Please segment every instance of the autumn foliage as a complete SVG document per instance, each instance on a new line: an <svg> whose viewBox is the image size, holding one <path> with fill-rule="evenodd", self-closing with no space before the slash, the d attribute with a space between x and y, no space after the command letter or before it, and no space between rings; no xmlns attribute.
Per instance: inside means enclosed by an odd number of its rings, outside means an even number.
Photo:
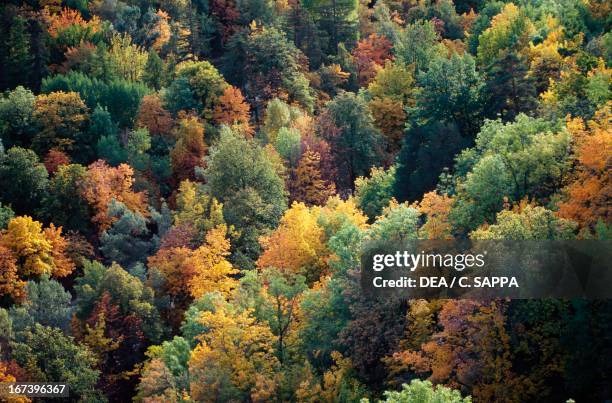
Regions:
<svg viewBox="0 0 612 403"><path fill-rule="evenodd" d="M184 179L191 179L195 178L195 168L204 165L203 157L208 149L204 141L204 128L197 118L193 117L185 117L178 122L178 126L175 131L174 135L177 140L175 145L170 154L173 172L175 176L177 183Z"/></svg>
<svg viewBox="0 0 612 403"><path fill-rule="evenodd" d="M367 85L373 79L376 74L378 69L385 65L385 61L393 58L391 51L392 43L385 37L374 33L359 42L353 51L353 55L357 68L359 80L361 85Z"/></svg>
<svg viewBox="0 0 612 403"><path fill-rule="evenodd" d="M132 188L134 181L132 168L128 165L122 164L117 167L110 167L104 161L100 160L91 164L88 168L87 173L81 185L81 195L89 204L94 211L93 222L98 225L100 232L109 228L114 219L107 214L110 201L114 199L125 204L131 210L147 216L148 212L146 208L146 194L143 192L135 192Z"/></svg>
<svg viewBox="0 0 612 403"><path fill-rule="evenodd" d="M612 300L606 298L606 259L587 259L581 252L605 254L610 249L612 184L612 63L611 2L602 0L525 1L461 0L34 0L0 2L0 390L6 382L68 383L71 402L383 403L600 402L612 400ZM503 247L531 242L520 258L532 268L518 273L519 290L493 285L497 292L532 292L525 281L545 279L557 293L575 273L555 278L538 272L540 244L563 245L554 250L577 270L572 289L581 298L461 299L465 282L448 282L446 298L416 298L400 281L369 293L363 260L375 246L405 249L433 239L439 244L456 242L466 267L460 276L480 276L469 292L486 291L489 265L472 272L464 249L504 240ZM449 270L438 270L431 288L441 292ZM17 396L8 401L27 402L46 398Z"/></svg>
<svg viewBox="0 0 612 403"><path fill-rule="evenodd" d="M579 167L574 180L565 190L568 200L560 204L559 213L561 217L572 219L592 229L600 219L605 223L610 222L610 213L609 202L612 197L612 177L610 173L610 160L612 153L612 130L610 112L610 103L598 112L593 120L586 126L580 117L568 122L568 127L573 134L576 144L576 157Z"/></svg>

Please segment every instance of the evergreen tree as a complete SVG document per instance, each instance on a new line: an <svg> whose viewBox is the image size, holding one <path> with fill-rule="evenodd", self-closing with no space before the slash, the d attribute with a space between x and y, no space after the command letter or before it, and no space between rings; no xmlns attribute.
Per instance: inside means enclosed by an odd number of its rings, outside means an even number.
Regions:
<svg viewBox="0 0 612 403"><path fill-rule="evenodd" d="M69 327L72 310L70 305L71 299L71 294L64 290L63 286L55 280L51 280L48 276L43 276L38 282L29 280L26 289L27 296L23 304L11 307L9 311L13 326L14 332L25 332L36 324L57 328L67 333Z"/></svg>
<svg viewBox="0 0 612 403"><path fill-rule="evenodd" d="M358 19L358 12L359 0L307 0L303 2L304 8L308 10L311 14L320 31L325 37L327 43L325 47L326 53L334 55L338 53L338 44L343 43L349 46L353 45L358 39L358 31L357 27Z"/></svg>
<svg viewBox="0 0 612 403"><path fill-rule="evenodd" d="M84 234L89 234L92 230L90 220L92 215L86 202L81 196L80 191L80 183L83 181L86 174L86 168L78 163L60 166L49 182L48 192L45 195L43 202L42 213L44 217L67 230L72 230L79 231Z"/></svg>
<svg viewBox="0 0 612 403"><path fill-rule="evenodd" d="M156 90L158 90L162 87L164 74L164 66L163 61L155 50L151 49L149 52L142 79L148 86Z"/></svg>
<svg viewBox="0 0 612 403"><path fill-rule="evenodd" d="M126 268L131 269L138 263L143 263L154 247L151 237L145 218L139 213L130 211L124 204L113 199L110 203L108 213L109 217L116 219L109 230L102 233L100 240L101 243L100 250L109 262L115 262Z"/></svg>
<svg viewBox="0 0 612 403"><path fill-rule="evenodd" d="M27 85L32 83L32 67L33 59L30 44L31 37L28 31L28 21L19 15L13 18L11 27L5 41L5 46L8 52L5 69L6 69L7 78L6 78L9 89L19 85Z"/></svg>
<svg viewBox="0 0 612 403"><path fill-rule="evenodd" d="M439 175L443 172L444 168L452 166L454 155L471 143L462 137L455 123L434 122L410 129L404 138L401 150L397 158L397 165L394 189L394 196L401 201L416 201L425 193L435 189Z"/></svg>

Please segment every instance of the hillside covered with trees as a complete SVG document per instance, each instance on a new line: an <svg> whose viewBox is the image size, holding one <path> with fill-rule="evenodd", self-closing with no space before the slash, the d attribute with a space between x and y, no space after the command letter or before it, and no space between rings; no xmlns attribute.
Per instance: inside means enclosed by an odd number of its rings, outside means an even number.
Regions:
<svg viewBox="0 0 612 403"><path fill-rule="evenodd" d="M612 399L612 300L374 300L363 295L358 272L362 244L370 240L441 239L610 239L612 235L612 6L607 0L4 0L0 6L0 382L67 382L74 402L376 402L564 402L594 402Z"/></svg>

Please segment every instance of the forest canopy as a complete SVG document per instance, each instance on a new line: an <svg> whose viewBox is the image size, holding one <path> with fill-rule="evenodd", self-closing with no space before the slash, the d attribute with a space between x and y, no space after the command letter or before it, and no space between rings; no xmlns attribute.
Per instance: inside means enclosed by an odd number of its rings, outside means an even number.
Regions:
<svg viewBox="0 0 612 403"><path fill-rule="evenodd" d="M373 240L438 239L550 239L609 240L612 235L612 21L610 2L601 0L107 0L5 0L0 9L0 382L62 382L70 385L70 401L95 402L516 402L603 401L612 398L612 300L373 300L364 296L358 273L363 243Z"/></svg>

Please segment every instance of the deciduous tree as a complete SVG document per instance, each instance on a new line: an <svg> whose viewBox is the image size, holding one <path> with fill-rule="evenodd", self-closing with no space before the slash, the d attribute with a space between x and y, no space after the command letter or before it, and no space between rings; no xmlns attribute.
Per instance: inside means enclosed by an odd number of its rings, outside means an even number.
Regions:
<svg viewBox="0 0 612 403"><path fill-rule="evenodd" d="M14 147L5 152L0 152L0 186L3 190L0 194L0 201L11 206L14 211L19 214L32 214L40 205L48 184L48 173L43 164L39 162L37 155L31 150L18 147Z"/></svg>
<svg viewBox="0 0 612 403"><path fill-rule="evenodd" d="M253 142L229 131L222 132L220 141L211 151L204 174L212 196L222 203L225 221L240 231L233 241L235 249L233 261L242 269L250 267L259 254L260 249L258 241L259 236L271 229L276 227L286 207L286 194L283 182L264 150Z"/></svg>
<svg viewBox="0 0 612 403"><path fill-rule="evenodd" d="M575 156L578 162L577 172L573 181L564 189L567 199L559 204L559 216L577 221L581 226L593 229L599 220L609 225L611 219L608 202L612 194L612 180L609 170L609 157L612 151L612 128L610 124L610 105L608 104L597 113L594 119L585 126L581 118L576 118L568 123L568 129L573 136L575 144Z"/></svg>
<svg viewBox="0 0 612 403"><path fill-rule="evenodd" d="M33 140L33 147L43 153L54 147L62 147L67 149L71 149L80 131L84 130L86 124L89 118L89 112L87 107L77 92L54 92L47 95L43 94L39 95L36 100L33 113L33 118L40 130Z"/></svg>
<svg viewBox="0 0 612 403"><path fill-rule="evenodd" d="M294 176L289 185L290 196L292 200L304 203L309 206L316 205L323 205L329 198L335 194L335 186L333 182L325 179L322 174L322 166L320 154L308 148L302 155L296 168Z"/></svg>
<svg viewBox="0 0 612 403"><path fill-rule="evenodd" d="M90 165L80 187L81 195L87 201L94 211L94 215L91 220L98 226L100 232L107 230L116 219L108 215L108 210L110 202L114 199L126 205L127 208L144 216L148 216L148 212L146 206L146 194L143 192L135 192L132 187L134 181L132 168L128 165L122 164L115 168L108 166L104 161L100 160Z"/></svg>
<svg viewBox="0 0 612 403"><path fill-rule="evenodd" d="M159 96L154 94L143 96L136 120L137 127L143 127L148 129L149 133L153 136L157 136L170 137L174 122L169 112L165 109Z"/></svg>
<svg viewBox="0 0 612 403"><path fill-rule="evenodd" d="M195 167L204 167L205 163L203 158L207 150L207 147L204 141L204 127L196 117L191 116L180 120L174 135L178 140L170 153L171 162L174 175L173 179L178 183L185 179L195 179Z"/></svg>
<svg viewBox="0 0 612 403"><path fill-rule="evenodd" d="M378 70L384 66L386 61L392 59L391 49L392 45L388 39L375 33L362 40L358 41L356 46L352 52L357 68L360 85L365 86L371 82L376 75Z"/></svg>
<svg viewBox="0 0 612 403"><path fill-rule="evenodd" d="M229 305L217 304L213 311L202 312L199 320L209 330L200 335L198 344L192 353L189 362L189 369L191 381L191 397L197 400L210 400L220 395L225 400L240 399L267 400L274 397L276 386L273 374L279 363L274 355L274 345L277 339L266 324L257 322L250 311L237 312Z"/></svg>
<svg viewBox="0 0 612 403"><path fill-rule="evenodd" d="M323 229L318 225L318 211L314 208L309 208L302 203L294 202L291 207L285 212L278 227L270 236L261 239L264 251L257 262L259 268L273 267L284 273L300 274L306 278L309 283L315 283L326 271L325 259L328 253L325 246Z"/></svg>
<svg viewBox="0 0 612 403"><path fill-rule="evenodd" d="M250 118L250 108L242 94L239 88L228 86L220 97L218 105L214 107L213 118L217 124L225 124L229 126L236 124L244 124L248 125Z"/></svg>

